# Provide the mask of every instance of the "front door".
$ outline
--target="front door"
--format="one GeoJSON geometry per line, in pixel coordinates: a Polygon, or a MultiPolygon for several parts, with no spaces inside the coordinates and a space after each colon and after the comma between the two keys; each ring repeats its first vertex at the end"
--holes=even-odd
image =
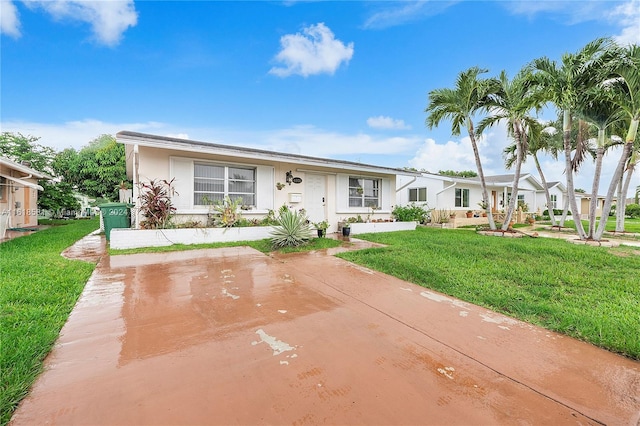
{"type": "Polygon", "coordinates": [[[326,193],[326,177],[323,175],[311,174],[307,174],[305,180],[305,207],[308,217],[311,222],[320,222],[326,219],[325,211],[326,193]]]}

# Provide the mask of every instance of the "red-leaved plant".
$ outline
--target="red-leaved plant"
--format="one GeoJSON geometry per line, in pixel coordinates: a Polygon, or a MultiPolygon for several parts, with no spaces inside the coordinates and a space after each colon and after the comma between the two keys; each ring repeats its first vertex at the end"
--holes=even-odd
{"type": "Polygon", "coordinates": [[[177,194],[172,185],[175,178],[170,181],[164,180],[150,180],[149,183],[140,183],[140,212],[145,219],[141,221],[140,226],[145,229],[150,229],[167,228],[170,224],[171,218],[176,209],[172,204],[171,196],[177,194]]]}

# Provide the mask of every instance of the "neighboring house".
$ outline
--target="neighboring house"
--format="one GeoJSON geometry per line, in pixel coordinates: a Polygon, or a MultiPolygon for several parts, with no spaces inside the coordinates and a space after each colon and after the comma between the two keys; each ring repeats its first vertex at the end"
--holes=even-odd
{"type": "MultiPolygon", "coordinates": [[[[397,179],[398,205],[406,205],[410,203],[425,204],[431,209],[444,209],[450,211],[460,216],[469,210],[481,212],[482,192],[479,178],[463,178],[427,173],[423,173],[419,176],[399,175],[397,179]]],[[[506,209],[510,197],[513,175],[485,176],[491,209],[494,213],[506,209]]],[[[546,202],[541,202],[544,198],[543,186],[531,174],[522,174],[519,184],[518,199],[527,204],[529,212],[544,211],[546,202]],[[542,193],[542,199],[538,195],[542,193]]]]}
{"type": "Polygon", "coordinates": [[[0,238],[4,235],[4,229],[11,228],[36,226],[38,223],[38,191],[44,190],[41,186],[37,184],[38,179],[51,178],[47,175],[25,165],[15,162],[4,157],[0,157],[0,229],[1,233],[0,238]]]}
{"type": "MultiPolygon", "coordinates": [[[[589,206],[592,198],[591,194],[584,193],[580,193],[576,192],[576,199],[579,212],[581,219],[588,219],[589,211],[589,206]]],[[[601,216],[604,206],[606,196],[602,195],[597,195],[596,214],[597,217],[601,216]]],[[[613,204],[617,203],[614,196],[613,204]]]]}
{"type": "Polygon", "coordinates": [[[133,201],[137,202],[140,189],[139,183],[151,180],[174,180],[175,193],[171,198],[176,209],[176,222],[195,220],[206,223],[209,210],[206,200],[221,200],[226,196],[243,199],[243,217],[248,219],[264,217],[271,210],[276,210],[285,205],[298,209],[304,209],[312,222],[329,221],[331,231],[337,230],[338,221],[359,215],[365,217],[374,213],[376,218],[389,218],[396,201],[396,176],[401,170],[347,161],[327,159],[210,143],[124,131],[116,135],[118,142],[126,145],[127,174],[134,182],[133,201]]]}
{"type": "MultiPolygon", "coordinates": [[[[552,182],[547,182],[547,185],[551,199],[552,209],[563,210],[566,202],[567,202],[566,192],[566,188],[563,183],[557,181],[552,182]]],[[[546,197],[544,190],[540,190],[537,195],[537,203],[541,208],[541,212],[548,209],[546,197]]]]}

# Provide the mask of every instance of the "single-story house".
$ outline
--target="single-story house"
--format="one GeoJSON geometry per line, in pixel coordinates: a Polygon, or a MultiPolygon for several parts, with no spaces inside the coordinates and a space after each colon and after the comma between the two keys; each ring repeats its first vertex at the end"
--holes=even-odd
{"type": "MultiPolygon", "coordinates": [[[[375,218],[389,218],[396,201],[396,177],[401,170],[347,161],[328,159],[168,137],[125,131],[121,131],[116,136],[117,141],[126,147],[127,176],[133,180],[133,201],[138,202],[140,183],[158,179],[173,180],[175,192],[172,196],[172,203],[176,208],[175,222],[194,221],[206,222],[210,207],[207,200],[221,200],[226,196],[242,199],[242,216],[248,219],[260,218],[284,205],[297,209],[304,209],[311,222],[329,221],[329,232],[337,231],[339,221],[352,217],[375,215],[375,218]]],[[[140,219],[136,212],[134,221],[139,225],[140,219]]]]}
{"type": "Polygon", "coordinates": [[[38,223],[38,192],[44,189],[37,183],[39,179],[51,179],[48,175],[32,168],[27,165],[18,163],[0,156],[0,238],[4,237],[4,231],[8,228],[27,227],[36,226],[38,223]]]}
{"type": "MultiPolygon", "coordinates": [[[[423,173],[418,176],[399,175],[397,179],[398,205],[406,205],[411,203],[424,204],[429,208],[438,210],[442,209],[450,211],[458,216],[462,216],[469,210],[481,212],[482,190],[479,178],[464,178],[428,173],[423,173]]],[[[518,199],[524,202],[528,207],[527,212],[541,212],[547,207],[542,184],[530,174],[523,174],[519,181],[518,199]]],[[[493,212],[499,212],[506,208],[511,192],[513,175],[496,175],[492,176],[485,176],[485,180],[489,194],[489,201],[493,212]]]]}

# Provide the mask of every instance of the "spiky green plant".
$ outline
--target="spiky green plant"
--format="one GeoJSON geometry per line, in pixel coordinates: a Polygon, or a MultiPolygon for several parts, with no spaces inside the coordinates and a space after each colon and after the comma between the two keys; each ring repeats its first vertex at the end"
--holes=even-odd
{"type": "Polygon", "coordinates": [[[312,233],[306,216],[303,212],[293,211],[286,209],[281,209],[279,217],[270,237],[272,245],[275,249],[286,247],[296,247],[305,243],[311,239],[312,233]]]}

